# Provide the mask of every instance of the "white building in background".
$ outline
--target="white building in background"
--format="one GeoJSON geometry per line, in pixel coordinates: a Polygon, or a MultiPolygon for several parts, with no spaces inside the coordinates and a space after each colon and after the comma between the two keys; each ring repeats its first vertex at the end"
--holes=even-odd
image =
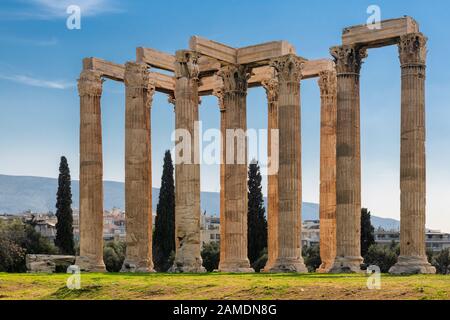
{"type": "Polygon", "coordinates": [[[306,246],[309,247],[315,245],[319,245],[320,239],[320,221],[318,220],[305,220],[302,224],[302,246],[306,246]]]}
{"type": "Polygon", "coordinates": [[[200,237],[202,248],[206,244],[213,242],[220,243],[220,218],[215,216],[210,215],[206,215],[206,213],[201,214],[200,226],[200,237]]]}
{"type": "MultiPolygon", "coordinates": [[[[427,229],[425,234],[426,248],[436,252],[440,251],[444,249],[450,248],[450,233],[444,233],[438,230],[427,229]]],[[[400,234],[399,230],[385,230],[379,227],[375,232],[375,243],[385,245],[390,245],[393,241],[398,244],[400,240],[400,234]]]]}

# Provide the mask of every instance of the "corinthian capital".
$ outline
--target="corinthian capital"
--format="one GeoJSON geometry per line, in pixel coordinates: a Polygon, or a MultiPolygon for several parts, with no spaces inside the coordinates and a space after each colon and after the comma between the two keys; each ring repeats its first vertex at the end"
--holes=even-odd
{"type": "Polygon", "coordinates": [[[421,33],[412,33],[401,36],[399,44],[399,55],[400,61],[402,65],[407,64],[418,64],[423,65],[426,63],[426,59],[427,49],[426,50],[427,38],[421,33]]]}
{"type": "Polygon", "coordinates": [[[149,84],[149,73],[145,64],[133,62],[127,62],[125,65],[125,72],[124,79],[125,85],[129,88],[147,88],[149,84]]]}
{"type": "Polygon", "coordinates": [[[262,85],[265,89],[268,102],[276,102],[278,99],[279,87],[277,78],[273,77],[274,78],[267,79],[262,81],[262,85]]]}
{"type": "Polygon", "coordinates": [[[270,64],[277,72],[278,80],[281,82],[300,82],[302,75],[302,66],[305,60],[292,54],[287,55],[273,59],[270,64]]]}
{"type": "Polygon", "coordinates": [[[319,72],[319,76],[318,83],[320,90],[321,96],[334,95],[338,94],[337,93],[337,80],[336,71],[334,70],[326,70],[319,72]]]}
{"type": "Polygon", "coordinates": [[[136,90],[148,90],[146,91],[148,102],[148,104],[150,107],[153,100],[153,96],[155,91],[155,82],[150,80],[150,76],[147,65],[142,63],[130,62],[125,63],[125,72],[124,79],[125,85],[127,89],[127,95],[136,96],[136,90]]]}
{"type": "Polygon", "coordinates": [[[222,67],[217,74],[222,79],[223,83],[223,93],[237,92],[246,93],[248,84],[247,81],[250,77],[250,75],[248,67],[240,65],[227,65],[229,66],[222,67]]]}
{"type": "Polygon", "coordinates": [[[80,96],[101,96],[102,92],[102,83],[103,81],[100,73],[92,70],[83,70],[80,75],[80,77],[78,80],[78,90],[80,96]]]}
{"type": "Polygon", "coordinates": [[[334,59],[336,64],[336,69],[338,74],[345,73],[352,73],[359,74],[363,60],[363,59],[367,57],[367,49],[359,46],[353,45],[344,45],[330,48],[330,52],[334,59]]]}
{"type": "Polygon", "coordinates": [[[198,79],[199,72],[198,61],[198,55],[194,52],[186,50],[177,51],[175,56],[176,60],[175,65],[175,75],[177,79],[181,78],[198,79]]]}

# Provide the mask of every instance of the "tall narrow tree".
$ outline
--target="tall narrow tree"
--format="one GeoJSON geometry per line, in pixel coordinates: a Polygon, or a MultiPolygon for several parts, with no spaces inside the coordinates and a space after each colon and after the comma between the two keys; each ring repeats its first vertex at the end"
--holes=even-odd
{"type": "Polygon", "coordinates": [[[72,204],[71,181],[70,171],[66,157],[62,156],[60,161],[58,182],[57,201],[56,206],[57,210],[56,215],[57,219],[56,228],[56,234],[55,245],[58,247],[61,254],[74,255],[75,253],[73,231],[73,218],[71,204],[72,204]]]}
{"type": "Polygon", "coordinates": [[[168,270],[171,265],[171,254],[175,249],[175,190],[173,173],[174,169],[171,154],[168,149],[165,153],[163,171],[161,181],[161,186],[157,208],[155,223],[155,230],[153,236],[153,248],[154,266],[157,271],[163,272],[168,270]]]}
{"type": "Polygon", "coordinates": [[[374,233],[374,228],[371,223],[371,213],[366,208],[362,208],[361,211],[361,255],[364,257],[367,253],[371,245],[375,244],[374,233]]]}
{"type": "Polygon", "coordinates": [[[249,164],[248,179],[248,256],[251,264],[253,265],[261,255],[263,249],[267,247],[267,222],[265,216],[264,198],[263,198],[261,182],[262,179],[258,162],[254,160],[249,164]]]}

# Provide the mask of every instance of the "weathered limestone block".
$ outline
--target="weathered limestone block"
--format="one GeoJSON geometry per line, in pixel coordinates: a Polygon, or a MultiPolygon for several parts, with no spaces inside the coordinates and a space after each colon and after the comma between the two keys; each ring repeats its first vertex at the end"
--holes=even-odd
{"type": "Polygon", "coordinates": [[[401,152],[400,175],[400,187],[401,191],[400,204],[401,217],[400,228],[400,255],[397,262],[388,272],[395,274],[412,274],[423,273],[427,274],[436,272],[435,268],[428,263],[425,248],[425,235],[426,183],[425,128],[425,91],[426,45],[427,39],[419,32],[401,36],[399,46],[399,54],[402,72],[401,95],[401,152]]]}
{"type": "Polygon", "coordinates": [[[196,54],[190,51],[181,50],[176,52],[175,71],[176,80],[175,85],[175,126],[177,131],[176,138],[176,149],[175,160],[175,178],[176,182],[175,209],[175,220],[176,248],[175,261],[169,272],[186,272],[197,273],[206,271],[202,264],[200,234],[200,177],[199,144],[196,140],[195,125],[199,119],[198,108],[199,101],[198,92],[198,77],[199,71],[196,54]]]}
{"type": "Polygon", "coordinates": [[[336,130],[337,102],[336,85],[337,79],[335,70],[329,70],[320,72],[318,81],[321,94],[321,121],[320,144],[320,206],[320,254],[322,263],[316,272],[327,273],[332,266],[336,255],[336,130]]]}
{"type": "Polygon", "coordinates": [[[222,166],[221,189],[223,193],[221,197],[221,231],[219,272],[254,272],[250,265],[247,255],[247,185],[247,152],[246,129],[246,102],[247,82],[249,75],[247,68],[239,65],[229,65],[220,70],[219,75],[223,81],[222,93],[223,97],[223,110],[221,114],[221,128],[224,133],[223,138],[223,158],[225,162],[222,166]]]}
{"type": "Polygon", "coordinates": [[[58,268],[65,271],[69,266],[75,264],[76,257],[68,255],[56,255],[34,254],[26,254],[26,263],[27,271],[31,273],[52,273],[56,272],[58,268]]]}
{"type": "Polygon", "coordinates": [[[359,272],[363,259],[361,255],[360,243],[361,189],[360,131],[360,106],[359,77],[362,61],[367,56],[366,49],[352,45],[331,48],[331,54],[335,59],[337,75],[337,120],[336,155],[336,257],[330,272],[334,273],[359,272]]]}
{"type": "Polygon", "coordinates": [[[149,75],[146,64],[127,62],[125,69],[126,107],[125,123],[125,183],[126,241],[127,245],[125,258],[121,272],[153,272],[152,251],[152,190],[151,167],[151,146],[150,111],[152,99],[155,88],[149,81],[149,75]]]}
{"type": "Polygon", "coordinates": [[[279,139],[279,168],[277,182],[278,186],[278,218],[276,224],[277,247],[275,260],[268,270],[270,272],[308,272],[304,264],[301,251],[301,154],[300,97],[300,85],[302,64],[304,60],[291,54],[273,60],[271,64],[277,72],[278,84],[278,117],[279,139]]]}
{"type": "Polygon", "coordinates": [[[78,85],[80,100],[80,215],[80,255],[77,259],[77,263],[82,271],[104,272],[106,271],[103,259],[103,170],[102,147],[101,110],[100,102],[102,91],[102,79],[100,73],[89,70],[84,70],[81,74],[78,85]]]}

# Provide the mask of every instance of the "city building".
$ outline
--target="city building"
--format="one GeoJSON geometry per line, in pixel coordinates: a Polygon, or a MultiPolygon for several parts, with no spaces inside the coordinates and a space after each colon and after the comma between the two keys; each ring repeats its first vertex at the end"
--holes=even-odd
{"type": "Polygon", "coordinates": [[[206,211],[201,217],[200,224],[201,224],[200,231],[200,235],[202,248],[206,244],[213,242],[220,243],[220,218],[215,216],[210,215],[206,215],[206,211]]]}

